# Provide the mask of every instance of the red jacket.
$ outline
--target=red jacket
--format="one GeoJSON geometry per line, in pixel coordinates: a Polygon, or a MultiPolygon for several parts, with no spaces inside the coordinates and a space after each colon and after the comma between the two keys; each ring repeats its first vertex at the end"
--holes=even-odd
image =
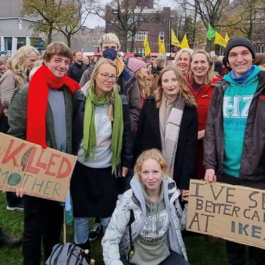
{"type": "Polygon", "coordinates": [[[189,88],[190,88],[191,93],[194,95],[197,105],[198,118],[199,124],[198,131],[204,130],[206,126],[206,123],[208,110],[210,103],[211,98],[214,88],[214,86],[212,84],[216,82],[222,78],[221,76],[216,76],[216,77],[212,79],[211,83],[208,85],[202,85],[199,90],[198,92],[193,91],[192,87],[190,83],[187,74],[186,79],[187,83],[189,88]]]}
{"type": "MultiPolygon", "coordinates": [[[[211,83],[208,85],[202,85],[198,91],[199,92],[193,91],[193,90],[188,78],[187,74],[186,79],[186,80],[191,92],[194,96],[197,104],[198,122],[199,122],[198,127],[198,131],[205,130],[206,126],[207,116],[211,98],[213,93],[214,87],[212,84],[216,82],[222,78],[222,77],[218,76],[212,79],[211,83]]],[[[203,143],[202,139],[198,140],[197,149],[197,179],[203,179],[205,174],[205,169],[203,165],[203,143]]]]}

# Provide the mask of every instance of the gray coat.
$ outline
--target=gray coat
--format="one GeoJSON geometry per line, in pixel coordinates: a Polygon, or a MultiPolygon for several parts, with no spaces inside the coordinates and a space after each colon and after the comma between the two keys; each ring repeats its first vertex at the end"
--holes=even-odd
{"type": "MultiPolygon", "coordinates": [[[[141,190],[137,175],[135,175],[130,183],[131,185],[131,189],[124,193],[122,197],[118,201],[114,212],[105,234],[102,240],[103,254],[104,261],[106,265],[120,265],[124,264],[120,260],[120,251],[125,250],[130,246],[128,223],[130,218],[130,209],[133,209],[135,220],[131,225],[132,233],[132,241],[134,241],[143,230],[146,216],[146,207],[144,197],[141,190]]],[[[176,252],[183,256],[187,261],[186,249],[182,238],[181,231],[185,230],[187,219],[187,203],[183,211],[179,202],[180,191],[176,187],[175,182],[171,179],[166,179],[164,176],[163,180],[164,194],[164,199],[170,222],[169,233],[168,231],[169,242],[169,246],[171,250],[176,252]],[[179,245],[180,249],[176,246],[179,245]]]]}

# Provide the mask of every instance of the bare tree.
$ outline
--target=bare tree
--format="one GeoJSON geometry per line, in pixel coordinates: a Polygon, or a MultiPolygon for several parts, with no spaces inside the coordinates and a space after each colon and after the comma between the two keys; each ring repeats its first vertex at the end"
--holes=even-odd
{"type": "MultiPolygon", "coordinates": [[[[209,24],[214,28],[218,23],[222,15],[224,8],[225,8],[229,5],[229,1],[217,0],[192,0],[194,1],[188,0],[175,0],[183,7],[190,12],[196,13],[196,20],[198,15],[204,26],[207,30],[209,24]]],[[[207,45],[205,49],[209,51],[211,47],[212,41],[208,40],[207,41],[207,45]]]]}
{"type": "Polygon", "coordinates": [[[139,29],[142,24],[146,23],[152,19],[154,12],[146,12],[146,7],[145,0],[112,0],[108,5],[104,6],[100,3],[94,5],[93,10],[90,12],[95,14],[106,21],[106,31],[109,32],[108,28],[113,27],[116,29],[117,34],[121,33],[121,49],[127,51],[127,42],[128,38],[131,38],[131,49],[133,49],[135,36],[139,29]]]}
{"type": "Polygon", "coordinates": [[[76,33],[80,31],[86,20],[90,12],[89,13],[90,7],[89,2],[82,0],[72,0],[65,3],[64,7],[62,7],[61,12],[62,12],[62,16],[60,20],[56,20],[55,25],[56,30],[60,32],[66,37],[68,46],[71,47],[71,39],[76,33]]]}
{"type": "Polygon", "coordinates": [[[263,29],[263,25],[257,25],[257,22],[264,20],[265,16],[265,2],[262,0],[236,0],[230,4],[231,6],[229,14],[226,18],[225,26],[233,33],[237,32],[238,35],[242,35],[247,37],[247,38],[251,39],[254,34],[256,34],[263,29]],[[255,28],[255,33],[254,31],[255,28]]]}
{"type": "Polygon", "coordinates": [[[88,8],[84,8],[83,5],[88,1],[80,0],[23,0],[22,13],[31,17],[37,18],[37,23],[33,27],[34,35],[38,37],[40,33],[44,33],[47,37],[47,42],[48,44],[52,42],[52,35],[54,31],[60,31],[67,39],[69,47],[71,46],[71,37],[79,31],[85,21],[84,14],[88,15],[88,8]]]}

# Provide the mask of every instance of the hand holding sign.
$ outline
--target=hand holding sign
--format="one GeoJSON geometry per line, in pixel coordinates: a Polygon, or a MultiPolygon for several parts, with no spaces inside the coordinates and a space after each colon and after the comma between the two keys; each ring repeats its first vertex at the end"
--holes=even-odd
{"type": "Polygon", "coordinates": [[[16,189],[16,195],[17,197],[21,197],[22,198],[24,194],[23,190],[21,189],[23,188],[18,188],[20,189],[16,189]]]}
{"type": "Polygon", "coordinates": [[[217,180],[217,176],[216,178],[215,171],[212,169],[206,169],[206,171],[205,175],[204,180],[210,182],[210,183],[218,181],[217,180]]]}

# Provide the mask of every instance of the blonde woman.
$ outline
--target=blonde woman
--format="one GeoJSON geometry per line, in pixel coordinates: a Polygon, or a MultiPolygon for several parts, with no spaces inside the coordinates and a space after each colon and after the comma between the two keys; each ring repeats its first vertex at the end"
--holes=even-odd
{"type": "MultiPolygon", "coordinates": [[[[0,80],[0,91],[1,105],[3,106],[3,110],[4,114],[1,121],[1,133],[7,133],[9,129],[8,120],[8,111],[10,102],[14,92],[15,88],[25,84],[29,81],[29,73],[32,69],[35,63],[38,59],[39,53],[34,47],[30,46],[23,46],[14,55],[9,62],[7,66],[8,70],[5,72],[0,80]]],[[[16,197],[15,193],[11,192],[6,192],[7,202],[7,210],[24,211],[24,206],[21,198],[16,197]]]]}
{"type": "Polygon", "coordinates": [[[185,77],[188,72],[190,64],[191,56],[193,52],[193,50],[191,49],[183,48],[176,54],[175,59],[175,65],[180,68],[180,69],[185,77]]]}
{"type": "Polygon", "coordinates": [[[179,201],[180,191],[177,189],[175,181],[166,176],[167,164],[160,151],[156,149],[151,149],[142,153],[138,159],[134,168],[135,174],[130,183],[131,189],[124,193],[118,202],[105,235],[102,240],[103,254],[104,261],[106,265],[159,265],[188,265],[185,246],[182,238],[181,231],[185,229],[187,216],[187,203],[182,211],[179,201]]]}
{"type": "Polygon", "coordinates": [[[208,53],[203,50],[196,50],[191,56],[190,70],[186,78],[188,86],[193,94],[197,104],[197,109],[199,122],[198,133],[197,163],[197,179],[203,179],[205,174],[205,169],[203,165],[203,141],[205,130],[208,111],[213,91],[214,91],[214,83],[220,80],[221,78],[220,76],[216,76],[214,72],[214,63],[208,54],[208,53]]]}
{"type": "Polygon", "coordinates": [[[135,157],[145,150],[155,148],[161,150],[167,162],[169,176],[174,179],[180,189],[184,191],[182,193],[184,201],[186,192],[189,188],[189,179],[196,177],[196,159],[197,141],[198,119],[195,100],[187,86],[185,79],[181,71],[176,66],[167,66],[160,73],[156,89],[152,95],[147,98],[140,114],[135,140],[135,157]]]}
{"type": "Polygon", "coordinates": [[[148,88],[146,77],[147,79],[148,74],[148,70],[149,71],[145,62],[141,60],[135,58],[131,58],[128,63],[128,68],[134,72],[137,80],[138,86],[140,91],[141,101],[141,103],[142,107],[146,98],[150,93],[149,86],[148,88]]]}
{"type": "Polygon", "coordinates": [[[73,109],[74,107],[73,120],[73,152],[77,157],[77,161],[71,182],[70,188],[72,196],[75,221],[75,243],[84,249],[89,249],[89,217],[96,217],[100,218],[104,234],[116,203],[118,192],[118,177],[125,177],[129,168],[133,162],[132,145],[132,140],[130,116],[127,100],[125,96],[120,96],[116,87],[117,73],[116,63],[108,59],[100,59],[93,70],[90,81],[79,91],[74,94],[73,109]]]}
{"type": "Polygon", "coordinates": [[[0,80],[0,84],[1,102],[4,108],[4,113],[8,118],[8,110],[9,104],[15,88],[24,84],[28,82],[29,73],[32,69],[35,63],[38,59],[39,53],[34,47],[30,46],[24,46],[19,49],[11,59],[8,64],[8,69],[5,73],[0,80]]]}

